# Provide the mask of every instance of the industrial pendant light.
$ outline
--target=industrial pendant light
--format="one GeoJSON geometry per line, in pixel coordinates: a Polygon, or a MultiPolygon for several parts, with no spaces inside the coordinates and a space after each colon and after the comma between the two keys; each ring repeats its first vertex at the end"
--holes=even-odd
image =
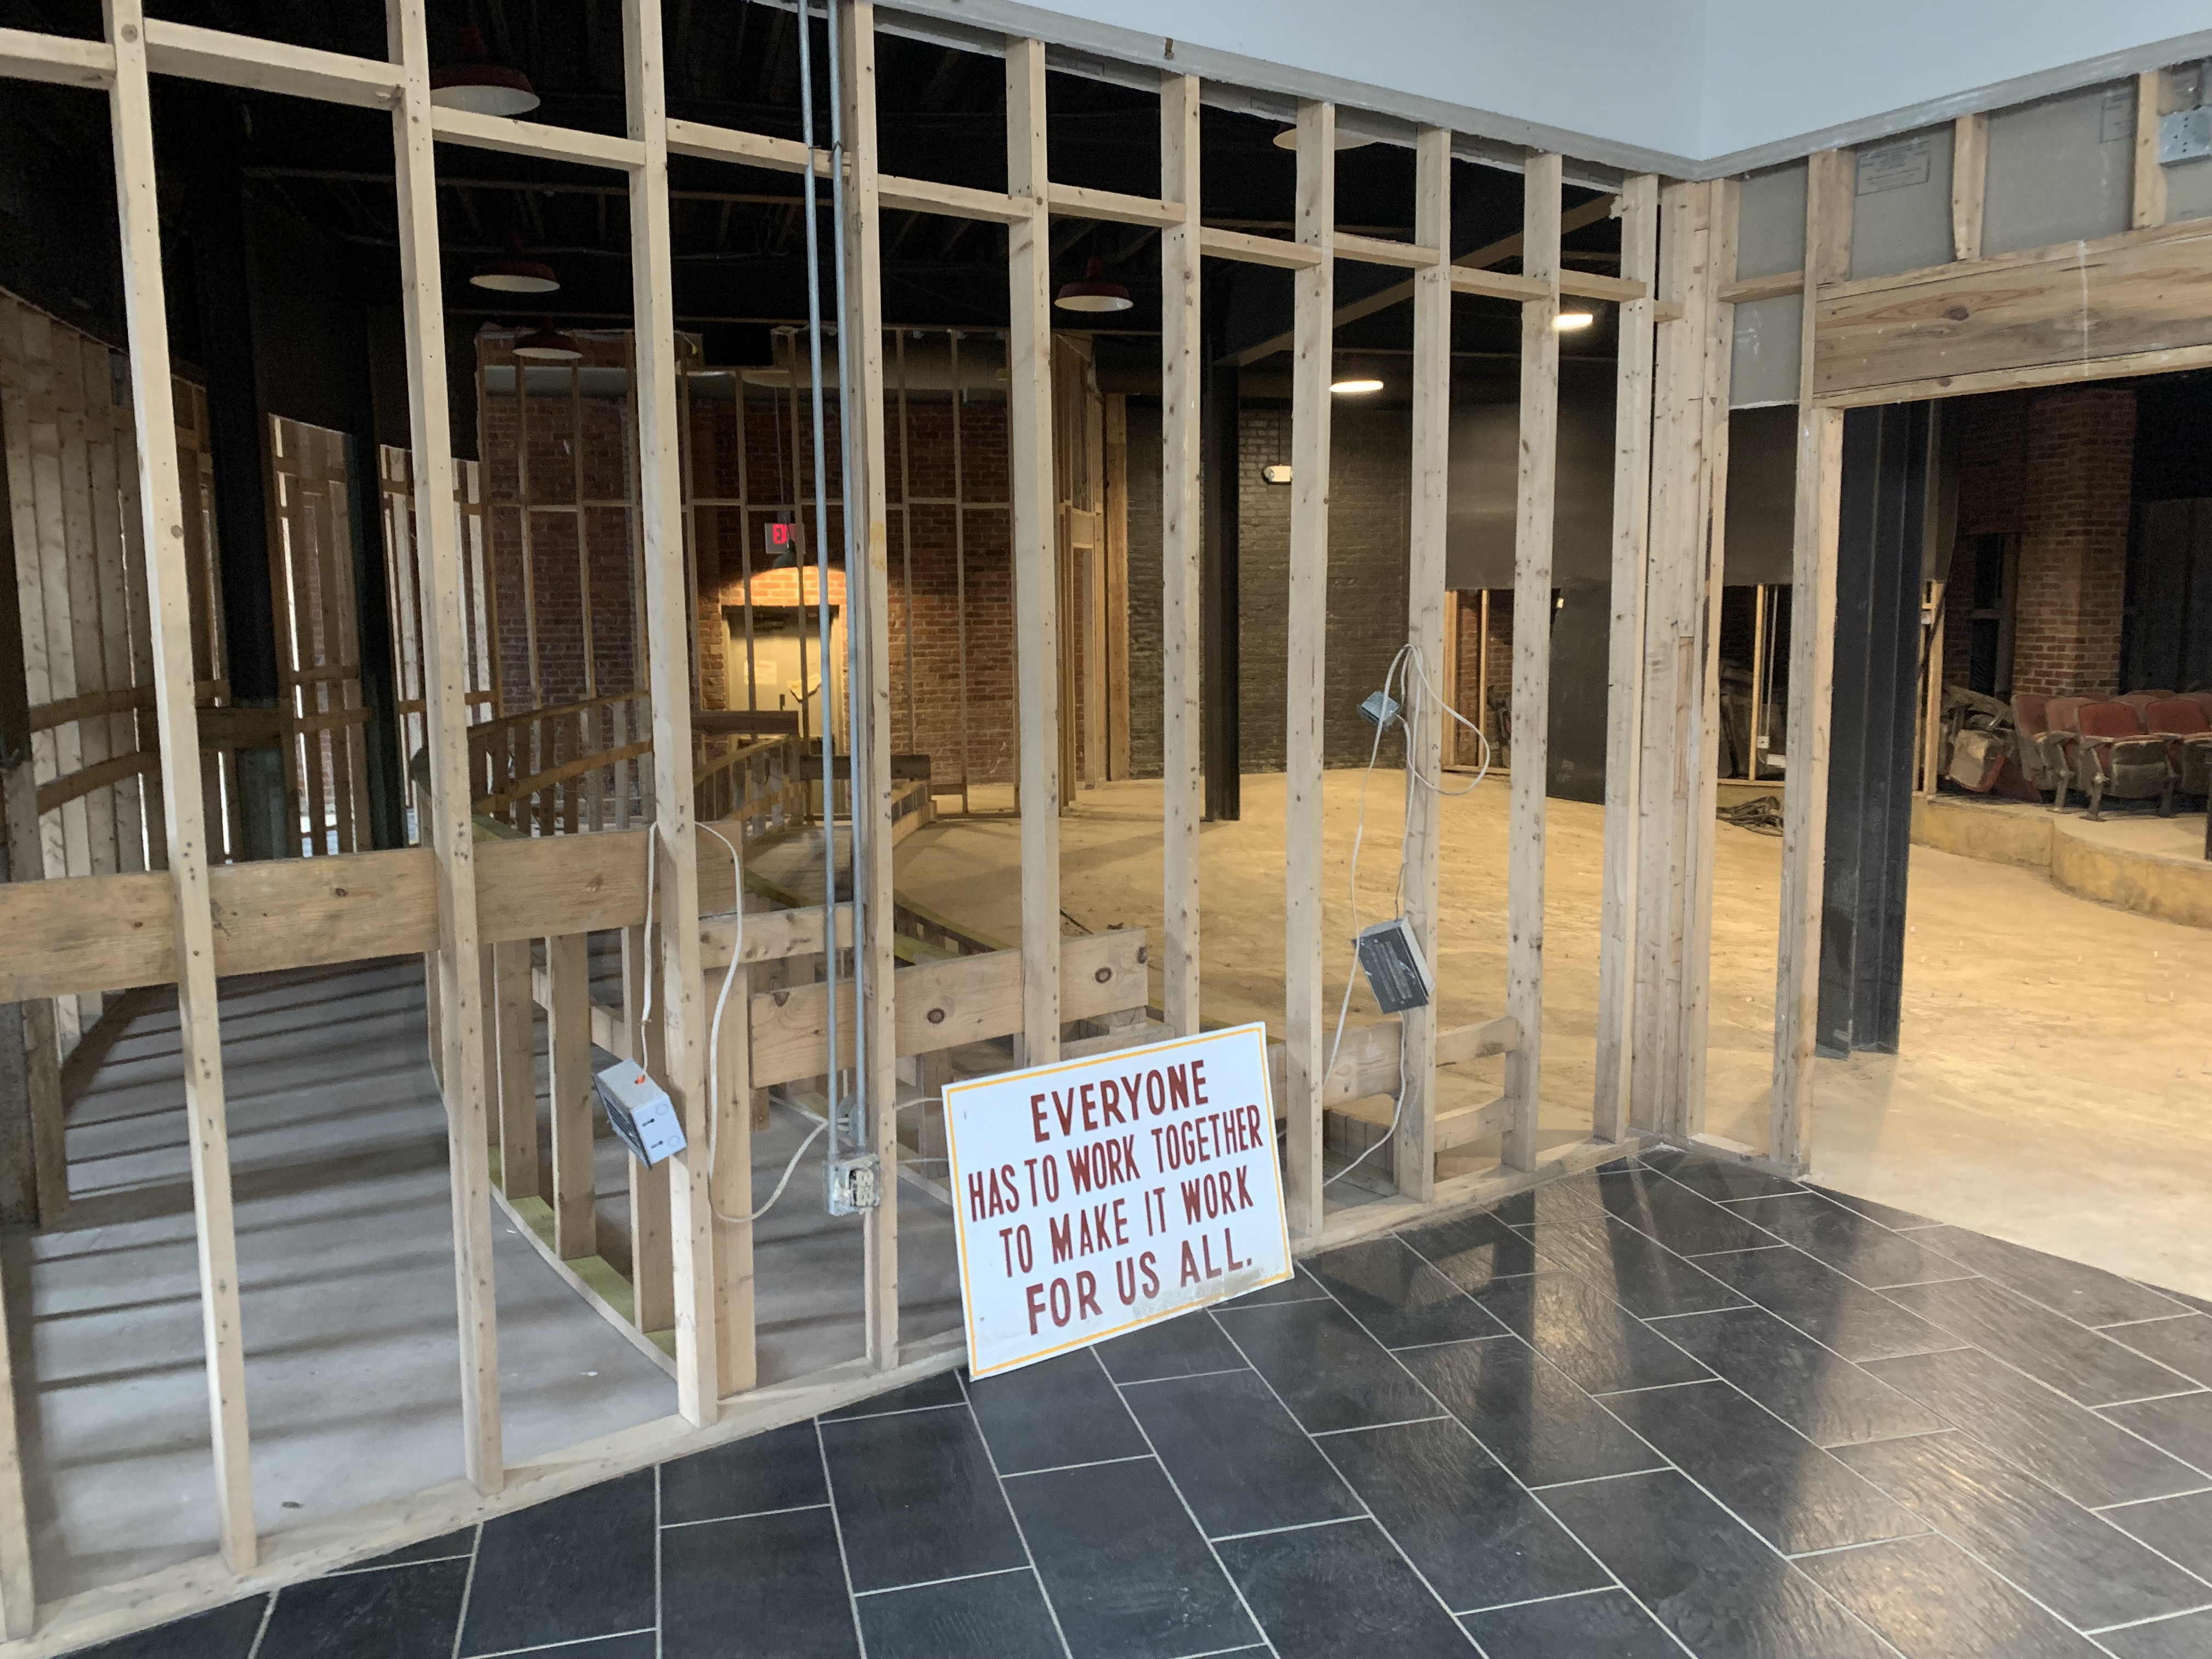
{"type": "Polygon", "coordinates": [[[1059,308],[1084,313],[1109,313],[1130,310],[1133,303],[1126,287],[1103,279],[1102,260],[1094,257],[1090,260],[1084,279],[1067,283],[1060,289],[1054,303],[1059,308]]]}
{"type": "Polygon", "coordinates": [[[580,361],[583,354],[571,335],[551,328],[541,327],[523,334],[512,347],[513,356],[534,362],[573,362],[580,361]]]}
{"type": "MultiPolygon", "coordinates": [[[[1340,152],[1369,146],[1376,142],[1373,138],[1346,131],[1340,125],[1335,131],[1334,148],[1340,152]]],[[[1275,148],[1293,152],[1297,148],[1297,128],[1294,125],[1283,129],[1274,135],[1271,142],[1275,148]]]]}
{"type": "Polygon", "coordinates": [[[553,268],[527,257],[519,234],[510,237],[506,255],[478,264],[469,279],[471,285],[496,292],[524,294],[542,294],[557,291],[561,283],[553,268]]]}
{"type": "Polygon", "coordinates": [[[540,100],[527,76],[519,70],[491,62],[488,45],[481,28],[472,22],[462,25],[456,39],[458,62],[432,68],[432,104],[487,115],[517,116],[537,108],[540,100]]]}

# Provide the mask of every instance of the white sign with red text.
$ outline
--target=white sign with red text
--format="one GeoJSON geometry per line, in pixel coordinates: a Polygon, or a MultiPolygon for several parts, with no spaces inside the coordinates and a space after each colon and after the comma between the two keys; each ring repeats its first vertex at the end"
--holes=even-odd
{"type": "Polygon", "coordinates": [[[1256,1024],[950,1085],[943,1091],[970,1369],[977,1377],[1005,1371],[1284,1279],[1292,1273],[1281,1191],[1263,1024],[1256,1024]]]}

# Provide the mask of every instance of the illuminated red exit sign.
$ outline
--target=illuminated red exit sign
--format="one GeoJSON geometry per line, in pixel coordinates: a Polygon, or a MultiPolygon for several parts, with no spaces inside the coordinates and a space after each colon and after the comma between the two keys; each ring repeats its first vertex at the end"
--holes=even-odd
{"type": "Polygon", "coordinates": [[[771,559],[779,558],[790,553],[799,542],[799,527],[791,521],[775,521],[765,526],[766,550],[771,559]]]}

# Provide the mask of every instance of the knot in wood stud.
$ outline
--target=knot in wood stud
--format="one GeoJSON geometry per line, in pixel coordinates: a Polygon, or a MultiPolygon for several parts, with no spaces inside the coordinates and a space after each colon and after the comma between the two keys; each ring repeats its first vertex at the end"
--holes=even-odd
{"type": "Polygon", "coordinates": [[[1961,305],[1954,305],[1947,309],[1945,315],[1948,319],[1956,322],[1962,322],[1967,320],[1970,313],[1967,308],[1961,305]]]}
{"type": "Polygon", "coordinates": [[[927,1022],[933,1024],[941,1024],[945,1017],[944,1009],[940,1007],[934,1007],[928,1010],[926,1016],[927,1022]]]}
{"type": "Polygon", "coordinates": [[[1097,983],[1105,984],[1112,978],[1112,969],[1108,967],[1102,967],[1096,970],[1094,976],[1097,983]]]}

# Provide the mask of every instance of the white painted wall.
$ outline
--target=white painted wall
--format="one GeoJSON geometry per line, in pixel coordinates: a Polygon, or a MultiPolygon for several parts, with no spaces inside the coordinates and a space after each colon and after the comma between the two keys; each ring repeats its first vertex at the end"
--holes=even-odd
{"type": "Polygon", "coordinates": [[[1700,133],[1694,153],[1701,158],[1724,155],[2212,28],[2212,9],[2201,0],[1856,0],[1848,6],[1809,3],[1808,0],[1705,0],[1700,133]]]}

